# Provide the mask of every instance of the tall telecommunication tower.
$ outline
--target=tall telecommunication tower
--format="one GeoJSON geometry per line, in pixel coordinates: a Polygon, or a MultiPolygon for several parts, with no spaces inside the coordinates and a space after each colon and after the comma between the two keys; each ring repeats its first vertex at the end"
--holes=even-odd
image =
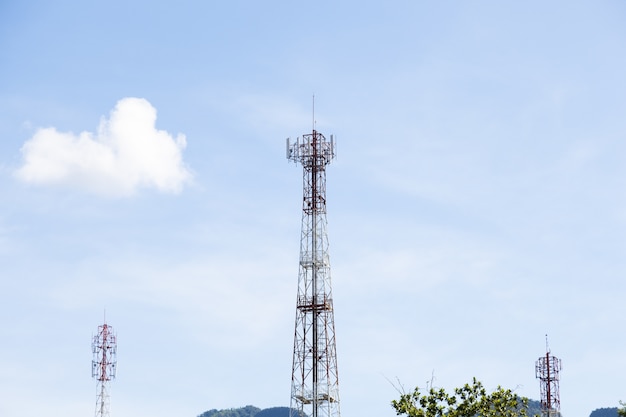
{"type": "Polygon", "coordinates": [[[541,407],[542,417],[556,417],[560,416],[559,374],[562,368],[561,364],[561,360],[554,356],[550,355],[550,351],[548,347],[547,336],[546,337],[546,353],[544,357],[540,357],[536,362],[536,376],[540,381],[541,407]]]}
{"type": "Polygon", "coordinates": [[[106,324],[106,319],[103,325],[98,326],[98,333],[93,336],[92,347],[93,356],[92,365],[92,377],[96,379],[97,383],[97,397],[95,415],[97,417],[108,417],[110,410],[110,399],[108,386],[110,381],[115,378],[117,361],[116,360],[117,338],[112,327],[106,324]]]}
{"type": "Polygon", "coordinates": [[[292,376],[290,417],[340,417],[335,331],[328,245],[326,210],[326,167],[335,156],[335,147],[333,135],[328,142],[322,134],[313,128],[312,133],[304,135],[293,143],[287,138],[287,158],[303,166],[303,207],[299,267],[292,376]]]}

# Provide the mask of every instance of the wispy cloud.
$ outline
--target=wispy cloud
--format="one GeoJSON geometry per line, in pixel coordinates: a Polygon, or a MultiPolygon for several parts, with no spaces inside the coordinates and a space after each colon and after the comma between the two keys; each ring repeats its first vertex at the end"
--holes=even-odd
{"type": "Polygon", "coordinates": [[[182,133],[174,137],[168,132],[156,129],[157,110],[146,100],[139,98],[124,98],[117,102],[108,119],[103,117],[96,133],[82,132],[77,135],[70,132],[59,132],[53,127],[39,129],[22,147],[23,165],[14,172],[16,178],[26,183],[44,186],[65,186],[105,196],[120,197],[133,195],[139,188],[150,188],[169,193],[178,193],[193,176],[182,160],[182,152],[186,146],[186,138],[182,133]]]}

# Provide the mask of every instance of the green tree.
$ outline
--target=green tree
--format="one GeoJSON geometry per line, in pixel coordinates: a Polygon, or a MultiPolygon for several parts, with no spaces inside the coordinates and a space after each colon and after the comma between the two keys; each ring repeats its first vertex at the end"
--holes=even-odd
{"type": "Polygon", "coordinates": [[[496,390],[489,394],[482,384],[473,377],[472,385],[466,383],[463,387],[454,389],[454,394],[449,394],[443,389],[438,389],[431,387],[427,394],[422,394],[417,387],[412,393],[402,394],[399,400],[393,400],[392,405],[398,415],[405,415],[409,417],[509,417],[527,417],[528,399],[515,394],[510,390],[498,386],[496,390]]]}
{"type": "Polygon", "coordinates": [[[619,401],[621,407],[618,408],[617,412],[619,417],[626,417],[626,403],[619,401]]]}

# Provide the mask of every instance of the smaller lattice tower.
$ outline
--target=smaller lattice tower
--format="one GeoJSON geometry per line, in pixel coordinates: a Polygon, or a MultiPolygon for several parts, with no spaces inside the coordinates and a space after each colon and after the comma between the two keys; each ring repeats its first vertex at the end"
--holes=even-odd
{"type": "Polygon", "coordinates": [[[540,381],[541,409],[542,417],[560,417],[560,403],[559,384],[560,372],[562,368],[561,364],[561,360],[556,357],[551,355],[548,345],[547,334],[546,336],[546,352],[545,356],[539,358],[536,362],[535,371],[536,369],[536,376],[540,381]]]}
{"type": "Polygon", "coordinates": [[[110,406],[109,383],[115,378],[117,361],[116,358],[117,342],[117,338],[112,327],[107,324],[105,319],[104,324],[99,326],[97,334],[93,336],[92,343],[93,360],[92,361],[92,377],[96,379],[97,383],[97,397],[95,415],[97,417],[109,417],[110,413],[110,406]]]}

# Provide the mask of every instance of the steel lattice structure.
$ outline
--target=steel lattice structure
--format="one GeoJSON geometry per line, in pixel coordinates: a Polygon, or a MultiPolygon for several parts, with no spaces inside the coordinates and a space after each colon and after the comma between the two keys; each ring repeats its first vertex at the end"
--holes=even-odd
{"type": "Polygon", "coordinates": [[[313,129],[312,133],[304,135],[292,144],[287,138],[287,158],[303,166],[303,206],[296,313],[292,375],[290,417],[340,417],[337,360],[336,351],[334,317],[328,245],[326,207],[326,167],[335,156],[335,147],[333,135],[328,142],[324,135],[313,129]]]}
{"type": "Polygon", "coordinates": [[[92,365],[92,377],[96,379],[97,383],[97,397],[95,415],[97,417],[108,417],[110,414],[110,409],[109,382],[115,378],[117,361],[116,358],[117,342],[117,338],[112,327],[105,323],[102,325],[98,326],[98,333],[93,336],[92,347],[93,356],[92,365]]]}
{"type": "Polygon", "coordinates": [[[542,417],[556,417],[560,416],[560,405],[559,378],[560,372],[562,368],[561,364],[561,360],[554,356],[550,355],[550,351],[547,347],[547,340],[546,342],[546,353],[544,357],[540,357],[536,362],[536,376],[540,381],[541,409],[542,417]]]}

